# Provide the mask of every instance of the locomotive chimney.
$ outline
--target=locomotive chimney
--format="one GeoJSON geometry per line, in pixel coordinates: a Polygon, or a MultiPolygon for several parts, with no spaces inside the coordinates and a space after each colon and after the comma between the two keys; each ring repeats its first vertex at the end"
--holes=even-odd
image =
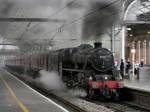
{"type": "Polygon", "coordinates": [[[102,43],[100,42],[95,42],[94,44],[94,48],[102,48],[102,43]]]}

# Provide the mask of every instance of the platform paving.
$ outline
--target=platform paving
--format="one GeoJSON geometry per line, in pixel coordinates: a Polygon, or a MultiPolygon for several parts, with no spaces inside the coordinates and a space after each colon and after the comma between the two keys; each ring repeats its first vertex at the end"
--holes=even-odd
{"type": "Polygon", "coordinates": [[[125,87],[137,90],[148,92],[150,92],[150,79],[149,79],[142,81],[135,78],[136,79],[133,78],[131,79],[125,79],[124,81],[124,85],[125,87]]]}
{"type": "Polygon", "coordinates": [[[49,100],[48,100],[34,91],[30,88],[25,85],[19,81],[6,71],[4,70],[0,70],[0,112],[68,112],[67,110],[60,106],[54,103],[53,101],[49,100]]]}

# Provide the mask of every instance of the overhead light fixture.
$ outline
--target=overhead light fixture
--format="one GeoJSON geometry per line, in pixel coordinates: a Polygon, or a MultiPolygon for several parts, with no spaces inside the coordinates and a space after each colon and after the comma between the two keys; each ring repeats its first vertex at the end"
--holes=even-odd
{"type": "Polygon", "coordinates": [[[128,36],[132,37],[134,35],[131,34],[128,36]]]}

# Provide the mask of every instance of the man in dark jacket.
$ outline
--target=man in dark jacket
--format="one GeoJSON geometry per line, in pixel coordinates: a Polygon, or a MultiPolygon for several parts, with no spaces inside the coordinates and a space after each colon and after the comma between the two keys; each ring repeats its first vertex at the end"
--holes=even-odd
{"type": "Polygon", "coordinates": [[[129,72],[129,71],[132,67],[132,65],[130,61],[128,60],[127,64],[126,65],[126,73],[129,78],[130,73],[129,72]]]}
{"type": "Polygon", "coordinates": [[[144,67],[144,60],[142,59],[141,58],[140,67],[144,67]]]}
{"type": "Polygon", "coordinates": [[[120,73],[122,77],[123,79],[124,77],[124,63],[122,58],[121,60],[120,69],[120,73]]]}

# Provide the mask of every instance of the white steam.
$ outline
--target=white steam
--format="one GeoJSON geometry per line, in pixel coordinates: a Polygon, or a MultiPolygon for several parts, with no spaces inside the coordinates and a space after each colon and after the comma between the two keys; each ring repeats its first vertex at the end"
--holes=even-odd
{"type": "Polygon", "coordinates": [[[64,90],[65,89],[65,85],[61,79],[61,78],[57,73],[53,71],[54,72],[50,72],[43,70],[42,70],[38,73],[40,73],[40,78],[38,78],[38,81],[43,84],[43,86],[47,88],[47,89],[59,91],[60,90],[64,90]]]}
{"type": "Polygon", "coordinates": [[[85,97],[87,95],[85,90],[77,88],[69,89],[66,88],[65,84],[62,80],[60,76],[59,76],[57,72],[51,71],[53,72],[44,71],[46,70],[42,70],[38,73],[40,73],[40,77],[35,80],[42,85],[40,86],[43,86],[45,89],[54,91],[58,91],[59,93],[59,95],[66,96],[66,94],[69,98],[69,96],[72,97],[80,97],[78,96],[85,97]],[[60,94],[59,90],[60,91],[62,92],[60,94]]]}
{"type": "Polygon", "coordinates": [[[83,97],[87,96],[87,94],[85,90],[81,89],[70,89],[72,90],[68,90],[69,97],[70,96],[79,97],[77,96],[83,97]]]}

